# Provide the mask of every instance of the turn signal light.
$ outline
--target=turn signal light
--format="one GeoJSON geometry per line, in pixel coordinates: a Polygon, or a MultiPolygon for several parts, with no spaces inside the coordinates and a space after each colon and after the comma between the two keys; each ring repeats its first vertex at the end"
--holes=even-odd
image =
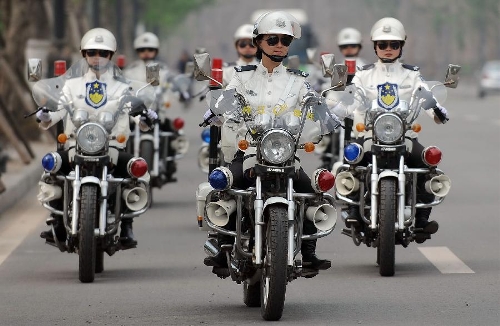
{"type": "Polygon", "coordinates": [[[420,124],[418,123],[414,123],[416,124],[413,124],[411,128],[412,130],[413,131],[417,133],[421,131],[422,128],[420,124]]]}
{"type": "Polygon", "coordinates": [[[243,151],[245,151],[249,146],[249,142],[247,140],[243,139],[238,142],[238,148],[243,151]]]}
{"type": "Polygon", "coordinates": [[[311,142],[307,142],[304,144],[304,148],[305,152],[309,153],[314,151],[315,147],[315,144],[311,142]]]}
{"type": "Polygon", "coordinates": [[[357,123],[356,125],[356,129],[358,132],[362,132],[366,130],[365,127],[366,127],[365,124],[361,123],[357,123]]]}
{"type": "Polygon", "coordinates": [[[62,144],[66,143],[67,139],[68,138],[66,134],[62,133],[60,134],[59,134],[57,138],[58,142],[62,144]]]}
{"type": "Polygon", "coordinates": [[[127,140],[126,139],[125,135],[121,134],[118,134],[116,137],[116,141],[119,143],[123,143],[127,140]]]}
{"type": "Polygon", "coordinates": [[[164,103],[164,107],[166,108],[170,108],[171,104],[168,100],[167,102],[164,103]]]}

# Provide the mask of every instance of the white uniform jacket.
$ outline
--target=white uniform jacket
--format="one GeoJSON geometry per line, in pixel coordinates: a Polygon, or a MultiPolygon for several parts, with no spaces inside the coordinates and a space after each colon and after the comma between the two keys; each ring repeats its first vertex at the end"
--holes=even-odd
{"type": "Polygon", "coordinates": [[[235,71],[234,67],[238,66],[253,65],[257,65],[259,62],[255,57],[251,62],[247,63],[247,62],[240,58],[235,62],[231,62],[226,65],[222,68],[223,72],[223,87],[227,87],[227,86],[231,80],[236,71],[235,71]]]}
{"type": "MultiPolygon", "coordinates": [[[[244,96],[253,112],[272,112],[277,116],[290,112],[301,109],[299,105],[304,96],[308,93],[313,91],[310,85],[306,80],[307,74],[300,71],[288,69],[281,64],[270,73],[267,70],[261,63],[255,65],[239,66],[235,67],[235,73],[226,89],[236,89],[236,91],[244,96]]],[[[244,121],[237,122],[226,116],[222,129],[221,146],[226,162],[230,162],[237,150],[238,141],[243,138],[247,131],[244,121]]]]}
{"type": "MultiPolygon", "coordinates": [[[[395,98],[401,101],[405,101],[410,102],[412,93],[417,87],[422,86],[428,89],[421,76],[418,67],[405,64],[403,64],[398,60],[392,63],[384,63],[377,61],[376,63],[364,66],[361,70],[356,73],[352,81],[355,86],[362,89],[365,93],[369,103],[378,98],[379,90],[383,87],[396,87],[397,93],[395,98]]],[[[354,126],[360,122],[364,123],[365,115],[365,109],[357,108],[354,112],[354,126]]],[[[416,138],[418,134],[410,130],[406,134],[407,137],[416,138]]],[[[434,118],[434,113],[432,109],[426,111],[430,117],[434,118]]],[[[361,132],[357,137],[363,137],[367,133],[361,132]]]]}
{"type": "MultiPolygon", "coordinates": [[[[62,89],[64,97],[61,101],[63,103],[72,103],[70,110],[82,109],[89,112],[89,120],[92,115],[97,116],[103,110],[114,114],[118,109],[120,98],[123,94],[128,94],[128,85],[124,79],[115,79],[111,72],[105,72],[98,79],[94,72],[90,70],[84,76],[75,78],[68,79],[62,89]]],[[[68,140],[65,145],[66,149],[75,144],[75,138],[69,136],[74,134],[76,130],[66,109],[61,106],[58,111],[50,112],[51,118],[51,122],[40,122],[39,126],[43,129],[46,130],[63,119],[64,125],[64,133],[68,136],[68,140]]],[[[124,110],[118,116],[116,123],[111,132],[112,137],[121,134],[125,135],[127,139],[130,133],[129,120],[129,112],[124,110]]],[[[115,140],[110,140],[110,146],[120,148],[124,148],[127,142],[119,143],[115,140]]]]}

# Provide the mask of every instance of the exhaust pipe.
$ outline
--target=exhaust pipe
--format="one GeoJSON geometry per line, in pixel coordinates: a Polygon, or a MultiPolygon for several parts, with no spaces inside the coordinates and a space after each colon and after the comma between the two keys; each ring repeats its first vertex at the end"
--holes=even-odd
{"type": "Polygon", "coordinates": [[[448,193],[450,189],[451,185],[451,181],[449,177],[448,176],[443,174],[444,175],[439,175],[434,177],[430,180],[425,183],[425,188],[427,192],[434,195],[438,197],[445,197],[448,193]]]}
{"type": "Polygon", "coordinates": [[[359,188],[359,180],[353,176],[351,172],[344,171],[337,174],[335,182],[335,186],[336,190],[340,195],[345,196],[346,196],[358,190],[359,188]]]}
{"type": "Polygon", "coordinates": [[[307,208],[306,212],[306,216],[309,220],[313,222],[316,228],[321,231],[326,231],[332,229],[336,225],[337,215],[336,209],[332,205],[328,204],[323,204],[319,206],[312,206],[307,208]]]}
{"type": "Polygon", "coordinates": [[[219,248],[217,240],[215,238],[211,238],[207,240],[204,245],[204,249],[205,253],[209,256],[214,257],[220,253],[220,248],[219,248]]]}

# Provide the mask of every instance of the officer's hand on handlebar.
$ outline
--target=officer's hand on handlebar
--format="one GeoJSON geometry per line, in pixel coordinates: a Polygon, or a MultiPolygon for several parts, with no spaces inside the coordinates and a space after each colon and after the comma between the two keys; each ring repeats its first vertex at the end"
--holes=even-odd
{"type": "Polygon", "coordinates": [[[37,119],[42,122],[48,122],[52,120],[49,112],[50,111],[45,108],[41,108],[37,111],[36,115],[37,119]]]}

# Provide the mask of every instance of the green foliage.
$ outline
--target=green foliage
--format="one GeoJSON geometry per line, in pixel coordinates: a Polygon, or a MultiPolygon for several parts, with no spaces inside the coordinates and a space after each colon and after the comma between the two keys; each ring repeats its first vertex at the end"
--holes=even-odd
{"type": "Polygon", "coordinates": [[[215,0],[167,0],[169,1],[161,0],[141,0],[144,10],[142,15],[147,25],[160,26],[160,29],[167,31],[175,27],[192,11],[200,8],[203,6],[212,4],[215,0]]]}

